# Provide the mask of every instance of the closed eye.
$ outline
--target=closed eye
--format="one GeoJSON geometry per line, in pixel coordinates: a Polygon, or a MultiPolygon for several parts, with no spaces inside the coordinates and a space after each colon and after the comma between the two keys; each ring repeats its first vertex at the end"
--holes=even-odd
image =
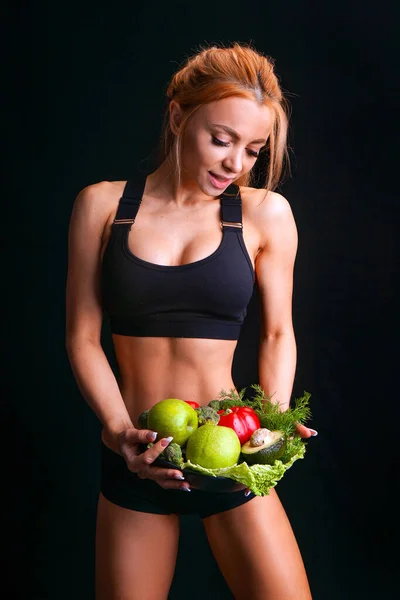
{"type": "MultiPolygon", "coordinates": [[[[229,146],[229,142],[224,142],[213,136],[212,137],[212,143],[218,146],[228,147],[229,146]]],[[[256,158],[260,155],[256,152],[251,150],[247,150],[248,154],[253,157],[256,158]]]]}

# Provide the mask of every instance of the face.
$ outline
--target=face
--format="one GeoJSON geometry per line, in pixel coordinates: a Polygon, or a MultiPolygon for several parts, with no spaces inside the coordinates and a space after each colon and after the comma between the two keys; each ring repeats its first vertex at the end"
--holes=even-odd
{"type": "MultiPolygon", "coordinates": [[[[200,107],[192,117],[187,127],[182,146],[182,183],[188,185],[196,184],[207,195],[217,196],[235,180],[249,172],[254,165],[261,149],[266,143],[272,127],[272,114],[269,108],[259,105],[256,101],[237,97],[229,97],[200,107]]],[[[178,124],[181,114],[179,105],[175,105],[171,110],[171,119],[175,119],[178,124]]]]}

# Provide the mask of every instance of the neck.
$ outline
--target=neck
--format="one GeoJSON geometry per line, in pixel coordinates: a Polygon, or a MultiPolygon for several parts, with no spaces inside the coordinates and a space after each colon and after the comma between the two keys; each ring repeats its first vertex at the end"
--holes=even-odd
{"type": "Polygon", "coordinates": [[[185,178],[185,174],[181,173],[180,181],[178,183],[171,160],[166,159],[147,179],[145,193],[151,195],[164,197],[180,206],[186,206],[195,204],[206,201],[214,200],[216,198],[205,195],[200,189],[198,185],[193,179],[185,178]]]}

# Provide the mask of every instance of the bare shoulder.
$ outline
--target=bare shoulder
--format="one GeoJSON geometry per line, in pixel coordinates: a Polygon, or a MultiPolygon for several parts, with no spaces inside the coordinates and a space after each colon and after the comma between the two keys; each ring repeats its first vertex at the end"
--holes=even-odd
{"type": "Polygon", "coordinates": [[[80,190],[76,197],[74,204],[74,208],[75,210],[79,209],[89,213],[94,213],[98,215],[107,214],[118,204],[118,201],[122,194],[126,182],[122,181],[103,181],[86,186],[80,190]]]}
{"type": "Polygon", "coordinates": [[[126,182],[122,181],[103,181],[85,186],[77,195],[74,202],[71,216],[70,229],[79,231],[82,235],[84,231],[89,235],[93,235],[101,240],[103,247],[109,237],[112,223],[114,219],[117,209],[119,200],[122,195],[126,182]]]}
{"type": "Polygon", "coordinates": [[[268,242],[279,237],[286,242],[290,239],[297,244],[297,230],[291,206],[288,200],[282,194],[275,192],[268,192],[264,189],[245,187],[240,187],[243,206],[243,215],[251,224],[258,233],[260,237],[260,247],[264,246],[268,242]]]}
{"type": "Polygon", "coordinates": [[[259,218],[266,219],[272,219],[276,218],[281,219],[288,219],[293,218],[292,210],[289,202],[284,196],[279,193],[270,191],[268,192],[262,188],[241,187],[240,190],[243,204],[243,208],[249,215],[255,215],[259,218]]]}

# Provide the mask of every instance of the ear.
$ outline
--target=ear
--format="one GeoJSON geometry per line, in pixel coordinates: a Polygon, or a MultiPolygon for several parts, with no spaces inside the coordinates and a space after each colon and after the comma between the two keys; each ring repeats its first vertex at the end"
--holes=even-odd
{"type": "Polygon", "coordinates": [[[173,133],[177,135],[180,128],[181,123],[183,114],[180,105],[174,100],[172,100],[169,105],[170,121],[170,127],[173,133]]]}

